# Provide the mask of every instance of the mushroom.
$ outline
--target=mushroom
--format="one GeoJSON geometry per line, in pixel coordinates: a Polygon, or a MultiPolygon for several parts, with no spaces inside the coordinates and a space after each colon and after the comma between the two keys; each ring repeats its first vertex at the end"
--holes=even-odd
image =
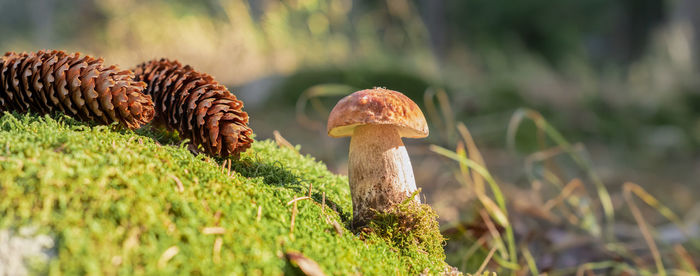
{"type": "MultiPolygon", "coordinates": [[[[363,224],[373,217],[376,211],[385,211],[394,205],[402,202],[417,190],[410,159],[400,137],[415,138],[427,137],[429,132],[425,118],[417,104],[400,92],[375,87],[375,88],[358,91],[345,97],[339,101],[330,113],[327,125],[328,136],[339,137],[351,136],[349,152],[349,181],[353,205],[353,224],[363,224]]],[[[416,203],[421,203],[417,194],[414,198],[416,203]]]]}

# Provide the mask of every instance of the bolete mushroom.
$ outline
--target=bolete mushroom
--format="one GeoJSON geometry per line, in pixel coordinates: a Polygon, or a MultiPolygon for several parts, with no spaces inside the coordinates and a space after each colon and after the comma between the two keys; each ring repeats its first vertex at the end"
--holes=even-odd
{"type": "MultiPolygon", "coordinates": [[[[400,92],[374,87],[376,88],[358,91],[345,97],[339,101],[330,113],[327,125],[328,136],[339,137],[351,136],[349,152],[349,181],[353,205],[353,223],[364,224],[378,211],[385,211],[394,205],[402,202],[417,190],[410,160],[401,138],[420,138],[427,137],[429,132],[425,118],[417,104],[400,92]]],[[[417,194],[414,199],[416,203],[421,203],[417,194]]]]}

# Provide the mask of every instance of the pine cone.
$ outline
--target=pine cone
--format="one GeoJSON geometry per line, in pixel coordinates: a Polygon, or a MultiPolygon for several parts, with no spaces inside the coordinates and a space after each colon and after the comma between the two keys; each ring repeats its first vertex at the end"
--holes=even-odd
{"type": "Polygon", "coordinates": [[[15,111],[22,112],[31,111],[43,114],[59,111],[82,121],[97,121],[104,124],[117,122],[131,129],[136,129],[152,120],[155,112],[150,96],[140,93],[145,87],[145,83],[133,81],[133,72],[121,71],[115,66],[104,67],[103,60],[87,56],[82,56],[78,53],[70,55],[62,51],[40,51],[35,53],[17,53],[9,52],[0,58],[0,111],[15,111]]]}
{"type": "Polygon", "coordinates": [[[189,66],[184,66],[177,61],[163,59],[146,62],[134,69],[136,80],[147,82],[146,93],[153,97],[155,103],[156,113],[155,122],[163,124],[169,129],[178,131],[180,135],[190,139],[194,145],[201,145],[206,153],[217,156],[237,156],[250,147],[252,131],[248,126],[248,116],[246,112],[242,111],[243,103],[224,86],[217,82],[210,75],[198,72],[189,66]]]}

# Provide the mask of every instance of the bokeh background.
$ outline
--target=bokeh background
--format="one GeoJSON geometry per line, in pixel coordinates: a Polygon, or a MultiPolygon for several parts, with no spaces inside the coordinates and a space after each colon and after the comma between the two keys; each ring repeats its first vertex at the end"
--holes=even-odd
{"type": "MultiPolygon", "coordinates": [[[[484,203],[474,194],[474,185],[460,173],[458,164],[430,150],[430,144],[454,150],[464,145],[460,122],[468,128],[489,170],[503,191],[510,218],[509,226],[496,225],[495,233],[511,226],[515,233],[518,264],[552,274],[569,274],[577,271],[656,272],[654,251],[658,252],[668,270],[697,272],[693,264],[700,264],[700,61],[700,2],[696,0],[321,0],[170,0],[30,0],[22,1],[0,0],[0,51],[34,51],[42,49],[60,49],[104,57],[105,61],[128,68],[147,60],[163,57],[180,60],[214,76],[245,102],[257,139],[273,138],[275,130],[290,143],[327,164],[331,171],[346,174],[348,139],[333,139],[326,136],[325,121],[332,105],[344,95],[357,90],[379,86],[403,92],[422,106],[432,130],[429,139],[405,141],[425,200],[437,210],[447,241],[448,263],[467,272],[477,270],[497,242],[480,212],[484,203]],[[516,115],[528,114],[523,108],[537,112],[572,145],[570,151],[531,120],[516,115]],[[602,184],[611,198],[614,220],[606,216],[598,184],[602,184]],[[631,198],[625,198],[625,182],[636,182],[638,188],[631,198]],[[652,236],[658,248],[651,250],[645,232],[652,236]],[[643,216],[641,223],[634,215],[636,208],[643,216]]],[[[486,267],[494,271],[504,270],[504,263],[496,259],[486,267]]]]}

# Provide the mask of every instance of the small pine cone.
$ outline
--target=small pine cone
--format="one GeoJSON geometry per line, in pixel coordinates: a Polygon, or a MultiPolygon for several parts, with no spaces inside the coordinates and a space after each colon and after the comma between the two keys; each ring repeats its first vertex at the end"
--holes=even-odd
{"type": "Polygon", "coordinates": [[[137,80],[147,82],[147,87],[145,92],[152,96],[155,103],[156,111],[155,121],[172,130],[176,130],[183,136],[190,139],[194,145],[201,145],[206,153],[216,156],[236,156],[248,149],[253,141],[251,137],[252,131],[248,126],[248,114],[242,110],[243,102],[239,100],[223,85],[214,80],[210,75],[198,72],[189,66],[184,66],[177,61],[163,59],[150,61],[139,65],[134,70],[137,80]]]}
{"type": "Polygon", "coordinates": [[[145,88],[145,83],[133,81],[133,72],[120,70],[115,66],[104,67],[102,58],[97,59],[77,53],[70,55],[62,51],[41,51],[34,53],[17,53],[9,52],[0,58],[0,111],[15,111],[22,112],[31,111],[43,114],[59,111],[82,121],[97,121],[103,124],[117,122],[131,129],[136,129],[152,120],[154,115],[154,108],[150,97],[140,92],[145,88]]]}

